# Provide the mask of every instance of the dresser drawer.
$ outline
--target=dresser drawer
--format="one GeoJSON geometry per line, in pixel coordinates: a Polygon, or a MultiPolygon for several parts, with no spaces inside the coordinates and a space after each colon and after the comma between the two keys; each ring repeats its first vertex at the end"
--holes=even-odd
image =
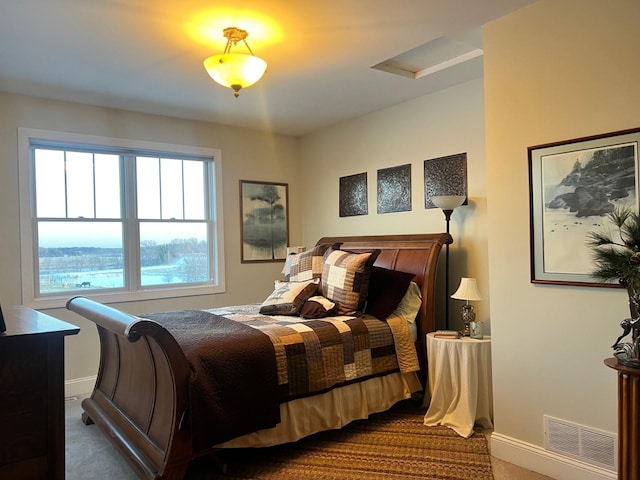
{"type": "Polygon", "coordinates": [[[48,435],[49,430],[47,396],[36,393],[31,394],[0,396],[0,403],[0,453],[0,466],[42,456],[47,454],[49,440],[48,435]]]}
{"type": "Polygon", "coordinates": [[[44,337],[27,338],[13,337],[4,339],[0,348],[0,404],[2,404],[4,396],[25,393],[39,393],[47,391],[47,345],[44,337]]]}

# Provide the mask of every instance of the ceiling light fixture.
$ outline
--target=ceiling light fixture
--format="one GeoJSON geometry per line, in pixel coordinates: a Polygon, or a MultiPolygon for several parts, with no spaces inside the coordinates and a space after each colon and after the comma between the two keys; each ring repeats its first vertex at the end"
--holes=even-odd
{"type": "Polygon", "coordinates": [[[249,87],[254,84],[262,77],[266,70],[267,64],[264,60],[254,55],[246,40],[248,35],[247,31],[234,27],[229,27],[224,29],[224,37],[227,38],[227,43],[223,54],[213,55],[204,60],[204,66],[208,73],[214,81],[223,86],[234,89],[234,96],[238,98],[240,89],[249,87]],[[243,41],[250,54],[238,53],[231,53],[231,45],[236,46],[239,41],[243,41]]]}

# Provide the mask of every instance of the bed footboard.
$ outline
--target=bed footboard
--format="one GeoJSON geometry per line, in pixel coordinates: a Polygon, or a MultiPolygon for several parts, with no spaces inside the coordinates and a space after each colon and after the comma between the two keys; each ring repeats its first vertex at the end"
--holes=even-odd
{"type": "Polygon", "coordinates": [[[94,423],[100,427],[141,478],[158,479],[183,479],[190,461],[193,457],[190,429],[181,429],[181,422],[186,414],[188,402],[188,385],[190,370],[183,352],[173,337],[157,323],[135,317],[83,297],[75,297],[67,302],[67,308],[96,323],[100,341],[100,366],[94,390],[91,396],[82,402],[84,423],[94,423]]]}

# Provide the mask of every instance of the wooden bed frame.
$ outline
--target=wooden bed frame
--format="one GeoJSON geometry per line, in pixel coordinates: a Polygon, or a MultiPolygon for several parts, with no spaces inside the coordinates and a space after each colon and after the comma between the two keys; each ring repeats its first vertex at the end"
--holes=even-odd
{"type": "MultiPolygon", "coordinates": [[[[96,323],[101,346],[99,371],[92,396],[82,402],[84,420],[86,424],[94,423],[100,427],[129,463],[140,478],[157,479],[184,479],[190,460],[213,452],[214,448],[203,451],[193,451],[190,430],[181,426],[187,410],[190,370],[185,356],[175,339],[157,323],[135,317],[83,297],[75,297],[67,302],[67,308],[96,323]]],[[[414,281],[420,286],[423,298],[418,321],[418,340],[416,345],[421,366],[421,381],[426,378],[425,334],[435,329],[435,307],[437,264],[442,246],[453,241],[448,233],[433,234],[327,237],[320,239],[317,244],[342,242],[342,249],[354,251],[381,249],[375,265],[415,274],[414,281]]]]}

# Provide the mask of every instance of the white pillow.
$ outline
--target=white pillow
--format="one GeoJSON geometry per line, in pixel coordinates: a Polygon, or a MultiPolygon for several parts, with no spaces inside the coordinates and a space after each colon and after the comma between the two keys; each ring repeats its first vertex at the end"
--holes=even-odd
{"type": "Polygon", "coordinates": [[[406,292],[393,314],[402,316],[408,323],[414,323],[420,309],[422,302],[422,295],[419,287],[415,282],[411,282],[406,292]]]}

